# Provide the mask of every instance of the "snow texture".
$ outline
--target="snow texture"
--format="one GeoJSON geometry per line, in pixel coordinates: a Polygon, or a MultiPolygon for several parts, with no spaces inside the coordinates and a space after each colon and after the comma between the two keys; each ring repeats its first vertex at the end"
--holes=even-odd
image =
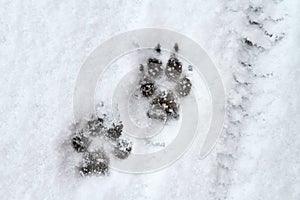
{"type": "Polygon", "coordinates": [[[0,149],[0,194],[2,199],[170,199],[271,200],[283,199],[300,200],[300,138],[299,134],[300,106],[299,96],[300,90],[300,26],[299,22],[300,2],[296,0],[239,0],[221,1],[215,0],[163,1],[138,0],[128,1],[83,1],[79,0],[61,1],[42,1],[2,0],[0,4],[0,89],[1,93],[0,106],[0,129],[2,135],[0,149]],[[171,29],[191,37],[205,49],[216,65],[223,79],[227,97],[226,120],[223,133],[216,147],[208,157],[203,160],[197,158],[198,148],[194,146],[177,162],[171,166],[158,172],[141,175],[135,175],[112,171],[108,177],[80,177],[75,174],[76,163],[81,159],[64,143],[69,138],[66,133],[67,125],[71,123],[73,115],[72,104],[73,91],[77,75],[81,66],[90,53],[100,44],[112,36],[122,32],[145,27],[155,27],[171,29]]]}

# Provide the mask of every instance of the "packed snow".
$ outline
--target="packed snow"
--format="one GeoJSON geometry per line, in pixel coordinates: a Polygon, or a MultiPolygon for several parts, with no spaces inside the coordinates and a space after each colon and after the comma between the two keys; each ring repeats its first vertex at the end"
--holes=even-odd
{"type": "MultiPolygon", "coordinates": [[[[267,200],[286,199],[295,200],[300,199],[300,138],[299,134],[300,106],[299,96],[300,90],[300,26],[299,22],[300,2],[296,0],[240,0],[220,1],[216,0],[164,1],[137,0],[131,1],[46,1],[18,1],[1,0],[0,5],[0,88],[1,94],[0,105],[0,128],[2,135],[0,150],[1,159],[0,172],[0,199],[169,199],[190,199],[205,200],[209,199],[250,200],[262,199],[267,200]],[[75,167],[80,159],[67,144],[68,136],[68,127],[73,121],[73,96],[77,75],[86,58],[102,43],[113,36],[126,31],[147,27],[154,27],[174,30],[191,38],[202,46],[218,68],[224,84],[226,95],[226,114],[224,128],[222,135],[213,151],[204,159],[199,159],[199,147],[193,146],[176,162],[168,167],[156,172],[144,174],[130,174],[111,170],[110,176],[92,177],[80,177],[75,171],[75,167]]],[[[154,142],[157,147],[165,145],[154,142]]]]}

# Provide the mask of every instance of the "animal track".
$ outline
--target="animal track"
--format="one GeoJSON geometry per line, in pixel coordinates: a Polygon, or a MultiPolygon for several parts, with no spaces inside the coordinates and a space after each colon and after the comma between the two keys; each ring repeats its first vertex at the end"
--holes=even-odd
{"type": "Polygon", "coordinates": [[[132,143],[124,138],[121,138],[123,129],[123,125],[122,122],[116,123],[110,125],[106,122],[109,120],[106,116],[102,118],[93,116],[88,119],[83,120],[72,125],[74,126],[71,129],[72,133],[71,138],[71,143],[73,147],[76,152],[82,154],[82,161],[78,168],[79,174],[83,176],[90,175],[107,175],[109,171],[109,157],[106,151],[102,146],[97,145],[96,149],[90,148],[92,142],[98,140],[109,144],[113,149],[112,153],[116,158],[121,159],[126,159],[130,154],[132,150],[132,143]]]}
{"type": "MultiPolygon", "coordinates": [[[[169,119],[179,119],[180,98],[188,96],[192,88],[192,81],[184,74],[183,65],[177,56],[179,49],[178,45],[175,44],[173,53],[165,64],[158,58],[152,56],[147,59],[145,66],[141,64],[140,66],[139,89],[142,97],[148,101],[149,105],[148,109],[146,113],[149,118],[159,120],[163,122],[169,119]]],[[[82,160],[78,167],[79,174],[83,176],[92,175],[107,175],[109,172],[109,168],[110,158],[107,153],[107,149],[105,144],[108,144],[111,154],[118,159],[126,159],[132,151],[132,142],[121,137],[122,136],[123,126],[122,122],[115,123],[110,120],[107,115],[103,115],[103,117],[93,116],[87,119],[82,120],[72,126],[71,144],[76,152],[82,155],[82,160]]],[[[155,48],[156,53],[161,54],[161,48],[159,44],[155,48]]],[[[188,66],[188,70],[191,71],[191,66],[188,66]]]]}
{"type": "MultiPolygon", "coordinates": [[[[171,54],[171,55],[164,67],[163,63],[160,59],[153,57],[149,57],[147,61],[147,67],[141,64],[140,71],[140,89],[141,93],[144,97],[149,99],[149,110],[147,111],[147,115],[149,118],[156,119],[164,121],[172,118],[176,120],[179,116],[178,112],[180,107],[178,98],[188,96],[192,88],[192,83],[190,79],[183,73],[183,68],[182,63],[177,56],[177,52],[179,51],[179,47],[177,43],[174,46],[175,52],[171,54]],[[158,84],[159,80],[165,80],[173,86],[172,88],[166,89],[164,85],[158,84]]],[[[161,47],[159,43],[154,49],[157,53],[161,54],[161,47]]],[[[188,66],[188,70],[191,71],[191,66],[188,66]]]]}

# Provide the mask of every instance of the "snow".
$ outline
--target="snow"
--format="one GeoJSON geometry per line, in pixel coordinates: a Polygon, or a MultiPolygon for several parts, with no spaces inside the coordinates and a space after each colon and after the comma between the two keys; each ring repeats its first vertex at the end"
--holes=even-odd
{"type": "Polygon", "coordinates": [[[1,199],[192,199],[300,199],[300,144],[299,129],[300,109],[299,105],[300,79],[300,29],[299,18],[300,4],[298,0],[269,1],[265,0],[243,1],[192,0],[188,1],[74,1],[17,1],[1,0],[0,5],[0,88],[1,94],[0,105],[0,128],[2,136],[0,148],[0,193],[1,199]],[[156,27],[172,29],[186,35],[200,44],[215,63],[223,79],[227,100],[226,116],[223,134],[212,153],[204,159],[198,159],[199,147],[194,146],[179,160],[172,165],[157,172],[139,175],[127,174],[111,170],[110,176],[82,178],[75,174],[74,168],[79,158],[65,142],[67,138],[67,128],[73,119],[73,95],[76,79],[81,66],[94,49],[112,36],[126,31],[146,27],[156,27]],[[248,23],[250,19],[262,23],[263,27],[248,23]],[[253,46],[245,44],[245,39],[253,42],[253,46]]]}

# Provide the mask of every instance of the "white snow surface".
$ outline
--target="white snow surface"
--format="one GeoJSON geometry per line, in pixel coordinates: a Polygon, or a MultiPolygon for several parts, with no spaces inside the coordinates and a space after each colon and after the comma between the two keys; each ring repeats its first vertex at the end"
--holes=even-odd
{"type": "Polygon", "coordinates": [[[0,199],[142,199],[186,199],[275,200],[283,199],[296,200],[300,199],[300,138],[299,134],[300,108],[299,96],[300,92],[300,2],[296,0],[238,0],[222,1],[218,0],[160,1],[141,0],[125,1],[82,1],[78,0],[62,1],[33,0],[29,1],[15,0],[0,0],[0,128],[2,136],[0,142],[0,199]],[[208,157],[202,160],[197,157],[198,149],[195,145],[176,163],[158,172],[140,175],[135,175],[112,171],[108,177],[79,177],[75,172],[76,159],[70,158],[72,149],[66,148],[67,130],[68,126],[73,120],[73,94],[76,78],[81,66],[92,51],[104,41],[115,35],[126,31],[146,27],[166,28],[177,31],[190,37],[202,46],[217,66],[223,80],[227,99],[226,117],[224,130],[216,147],[208,157]]]}

